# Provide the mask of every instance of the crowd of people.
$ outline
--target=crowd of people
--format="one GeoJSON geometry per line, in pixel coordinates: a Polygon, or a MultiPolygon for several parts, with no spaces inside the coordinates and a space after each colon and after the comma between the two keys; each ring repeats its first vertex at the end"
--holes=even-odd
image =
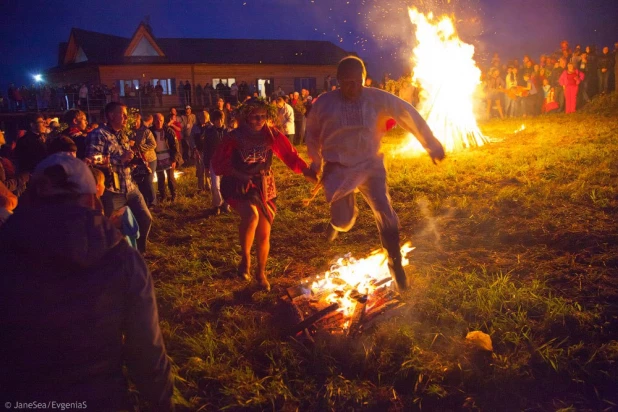
{"type": "Polygon", "coordinates": [[[528,55],[524,55],[521,63],[516,59],[504,64],[498,54],[494,54],[489,67],[483,73],[483,80],[481,94],[484,98],[486,118],[491,118],[495,113],[501,117],[534,116],[543,113],[560,112],[571,113],[598,94],[603,95],[618,89],[618,42],[614,44],[613,50],[606,46],[599,51],[592,45],[583,48],[578,44],[572,49],[567,40],[561,42],[560,49],[552,54],[542,54],[536,62],[528,55]]]}
{"type": "Polygon", "coordinates": [[[443,159],[445,151],[412,105],[382,90],[365,88],[366,69],[358,57],[342,59],[336,75],[342,87],[313,100],[306,91],[278,97],[276,104],[252,97],[231,111],[220,98],[215,108],[194,113],[188,104],[180,117],[175,108],[165,114],[143,115],[128,110],[124,103],[108,102],[101,124],[88,125],[84,111],[70,108],[62,119],[68,127],[54,134],[50,123],[41,113],[29,114],[29,129],[14,145],[0,139],[0,263],[3,286],[0,296],[4,309],[0,317],[4,355],[0,356],[3,373],[0,387],[14,399],[54,399],[61,402],[85,399],[88,408],[111,410],[129,409],[124,365],[141,396],[157,410],[172,410],[173,381],[159,325],[152,279],[143,258],[147,253],[148,236],[157,202],[166,201],[166,181],[173,202],[176,196],[174,170],[185,161],[196,163],[198,191],[210,188],[213,214],[235,211],[240,217],[238,231],[242,254],[237,273],[240,279],[253,280],[264,290],[271,290],[266,268],[270,247],[270,233],[276,213],[277,190],[271,164],[275,155],[291,170],[317,185],[319,174],[331,209],[331,221],[327,231],[330,242],[353,226],[356,215],[355,191],[363,193],[376,217],[380,238],[388,254],[388,266],[397,287],[403,291],[407,285],[399,244],[398,220],[390,202],[380,142],[385,130],[381,113],[389,115],[419,139],[434,161],[443,159]],[[295,149],[294,106],[303,104],[303,116],[309,113],[306,139],[311,165],[306,163],[295,149]],[[340,137],[342,133],[357,136],[364,144],[357,146],[340,137]],[[251,248],[256,245],[257,269],[252,271],[251,248]],[[158,197],[153,187],[153,173],[158,178],[158,197]],[[183,158],[183,142],[189,151],[183,158]]]}
{"type": "MultiPolygon", "coordinates": [[[[361,58],[347,57],[338,64],[336,86],[327,78],[320,96],[306,89],[287,94],[281,89],[269,91],[270,99],[258,99],[247,85],[198,93],[186,80],[183,86],[183,112],[171,107],[167,113],[142,114],[109,97],[98,124],[89,124],[84,110],[67,105],[63,119],[50,119],[38,112],[28,114],[28,130],[8,144],[0,132],[0,261],[3,283],[0,300],[4,303],[0,323],[5,351],[0,360],[4,373],[0,386],[17,398],[88,399],[88,407],[123,410],[128,404],[124,365],[141,395],[157,409],[172,410],[173,381],[159,325],[152,278],[144,261],[154,214],[165,203],[172,205],[178,197],[174,172],[183,165],[196,166],[196,193],[210,193],[210,216],[235,211],[240,217],[238,233],[242,253],[236,275],[267,291],[271,288],[266,272],[277,194],[271,159],[278,157],[294,173],[302,174],[308,182],[322,186],[331,212],[325,236],[330,242],[354,226],[357,214],[356,192],[362,193],[376,219],[380,240],[388,255],[388,267],[397,289],[408,288],[399,245],[399,220],[391,204],[380,144],[391,119],[418,139],[435,163],[445,158],[443,147],[408,99],[401,99],[371,84],[361,58]],[[294,146],[306,143],[310,164],[301,157],[294,146]],[[252,270],[251,251],[255,242],[258,269],[252,270]]],[[[591,48],[571,50],[565,41],[558,56],[542,56],[537,64],[525,55],[521,68],[516,60],[504,66],[496,54],[484,80],[488,117],[495,107],[500,117],[531,115],[558,110],[575,111],[578,99],[588,100],[596,93],[609,93],[615,63],[606,47],[598,57],[591,48]]]]}

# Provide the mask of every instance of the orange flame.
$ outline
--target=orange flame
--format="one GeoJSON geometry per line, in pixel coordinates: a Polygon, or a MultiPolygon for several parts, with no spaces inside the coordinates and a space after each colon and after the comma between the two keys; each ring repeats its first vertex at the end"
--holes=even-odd
{"type": "MultiPolygon", "coordinates": [[[[366,258],[357,260],[349,254],[337,260],[323,276],[317,276],[315,281],[311,284],[311,289],[314,294],[319,294],[331,291],[324,300],[330,304],[335,303],[339,304],[339,310],[348,320],[354,312],[357,302],[353,295],[369,295],[378,288],[389,286],[392,282],[387,264],[387,254],[381,249],[373,252],[366,258]],[[381,283],[385,278],[387,282],[381,283]]],[[[414,249],[408,241],[401,249],[403,267],[409,265],[409,260],[406,256],[414,249]]]]}
{"type": "MultiPolygon", "coordinates": [[[[409,10],[410,19],[415,26],[417,45],[414,49],[412,59],[414,70],[413,82],[421,87],[418,109],[444,147],[445,151],[451,152],[471,147],[481,146],[490,141],[480,132],[473,111],[473,96],[480,83],[480,70],[473,59],[474,47],[461,41],[457,35],[452,21],[447,15],[435,20],[432,12],[426,15],[414,8],[409,10]]],[[[413,135],[409,135],[397,152],[400,154],[423,149],[413,135]]]]}

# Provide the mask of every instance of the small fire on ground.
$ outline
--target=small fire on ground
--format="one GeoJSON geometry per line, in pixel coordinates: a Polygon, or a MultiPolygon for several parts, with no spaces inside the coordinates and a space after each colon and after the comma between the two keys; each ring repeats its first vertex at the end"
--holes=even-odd
{"type": "MultiPolygon", "coordinates": [[[[177,181],[184,173],[184,172],[176,170],[174,172],[174,176],[177,181]]],[[[155,183],[158,181],[157,174],[158,173],[154,173],[154,177],[153,182],[155,183]]]]}
{"type": "MultiPolygon", "coordinates": [[[[414,8],[409,10],[410,19],[414,25],[417,44],[412,53],[413,78],[412,83],[420,87],[419,103],[417,108],[447,152],[452,152],[467,148],[481,146],[490,141],[479,129],[474,113],[474,95],[481,82],[481,72],[474,60],[474,47],[463,42],[457,35],[452,19],[446,15],[438,19],[431,13],[425,15],[414,8]]],[[[424,150],[417,140],[409,134],[395,153],[399,155],[410,154],[424,150]]]]}
{"type": "MultiPolygon", "coordinates": [[[[387,265],[387,254],[381,249],[371,253],[368,257],[358,260],[348,254],[337,260],[325,274],[303,279],[297,287],[288,288],[287,293],[282,299],[292,303],[298,314],[298,323],[291,328],[290,334],[295,335],[304,331],[308,333],[308,329],[314,326],[320,330],[338,334],[354,335],[359,333],[374,323],[377,318],[388,310],[404,306],[397,292],[390,287],[393,282],[387,265]]],[[[414,249],[408,241],[401,249],[404,267],[410,264],[406,256],[414,249]]]]}

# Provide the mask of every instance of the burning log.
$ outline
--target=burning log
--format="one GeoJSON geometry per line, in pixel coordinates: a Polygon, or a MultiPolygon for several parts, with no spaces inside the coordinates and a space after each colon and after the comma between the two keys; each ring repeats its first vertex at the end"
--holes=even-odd
{"type": "Polygon", "coordinates": [[[293,327],[290,332],[290,335],[294,336],[298,333],[311,326],[318,321],[330,313],[336,311],[339,307],[338,303],[334,303],[305,319],[293,327]]]}
{"type": "MultiPolygon", "coordinates": [[[[367,329],[367,322],[372,322],[380,315],[391,308],[402,306],[398,294],[389,287],[392,282],[384,251],[376,251],[364,259],[356,260],[349,254],[340,259],[324,274],[302,279],[299,285],[288,288],[280,301],[293,308],[282,309],[290,314],[289,319],[284,323],[292,326],[283,327],[287,335],[297,336],[301,331],[311,340],[310,333],[316,329],[348,336],[354,336],[367,329]]],[[[412,249],[408,243],[403,246],[404,266],[408,264],[406,256],[412,249]]]]}

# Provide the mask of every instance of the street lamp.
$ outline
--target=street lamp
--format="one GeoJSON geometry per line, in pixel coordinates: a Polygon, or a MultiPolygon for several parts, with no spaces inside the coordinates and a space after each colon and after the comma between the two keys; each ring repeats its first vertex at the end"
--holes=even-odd
{"type": "Polygon", "coordinates": [[[35,82],[40,83],[38,82],[42,82],[43,78],[44,77],[40,74],[36,74],[34,75],[33,76],[33,77],[35,81],[35,82]]]}

